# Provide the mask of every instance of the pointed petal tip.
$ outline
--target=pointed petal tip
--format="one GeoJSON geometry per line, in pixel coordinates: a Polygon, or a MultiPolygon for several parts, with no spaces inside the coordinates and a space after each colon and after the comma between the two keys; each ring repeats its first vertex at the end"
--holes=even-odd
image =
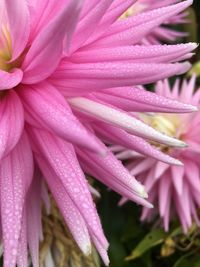
{"type": "Polygon", "coordinates": [[[185,106],[186,109],[187,107],[187,112],[195,112],[199,111],[199,107],[187,104],[183,105],[185,106]]]}
{"type": "Polygon", "coordinates": [[[175,147],[186,148],[188,145],[184,142],[181,140],[174,138],[168,138],[168,142],[167,142],[169,146],[175,147]]]}
{"type": "Polygon", "coordinates": [[[190,42],[189,44],[188,42],[188,46],[190,46],[191,50],[195,50],[199,45],[199,44],[194,42],[190,42]]]}
{"type": "Polygon", "coordinates": [[[146,202],[142,204],[143,206],[144,207],[149,209],[153,209],[154,208],[153,204],[147,201],[144,201],[146,202]]]}
{"type": "Polygon", "coordinates": [[[82,248],[82,252],[83,252],[85,256],[90,256],[92,251],[92,247],[90,242],[89,244],[88,242],[84,244],[83,243],[81,250],[82,248]]]}
{"type": "MultiPolygon", "coordinates": [[[[181,63],[180,69],[178,70],[176,75],[180,75],[185,73],[189,71],[190,70],[192,66],[191,63],[187,62],[183,62],[185,63],[181,63]]],[[[179,62],[178,64],[180,64],[179,62]]]]}
{"type": "Polygon", "coordinates": [[[137,186],[136,187],[137,192],[140,197],[143,198],[148,198],[148,195],[143,185],[138,182],[137,186]]]}
{"type": "Polygon", "coordinates": [[[149,206],[146,208],[153,209],[154,207],[154,205],[150,203],[149,202],[149,206]]]}
{"type": "Polygon", "coordinates": [[[184,166],[184,165],[180,160],[174,159],[174,163],[172,164],[179,166],[184,166]]]}

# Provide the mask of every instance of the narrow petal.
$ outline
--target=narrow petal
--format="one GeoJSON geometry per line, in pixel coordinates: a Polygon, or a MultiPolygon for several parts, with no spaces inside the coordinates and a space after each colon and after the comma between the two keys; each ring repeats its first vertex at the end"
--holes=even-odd
{"type": "Polygon", "coordinates": [[[48,163],[48,166],[52,169],[55,176],[57,176],[64,187],[67,193],[81,214],[88,225],[89,229],[98,239],[102,246],[106,246],[107,242],[104,236],[100,221],[95,207],[84,175],[82,171],[76,158],[76,155],[71,145],[59,139],[47,132],[36,129],[29,129],[29,133],[32,137],[32,139],[39,150],[41,155],[45,158],[48,163]]]}
{"type": "MultiPolygon", "coordinates": [[[[85,154],[85,158],[92,159],[93,157],[92,163],[95,165],[99,166],[99,170],[102,169],[102,174],[107,173],[104,180],[106,179],[107,175],[114,177],[112,178],[113,182],[116,181],[120,184],[124,185],[124,187],[128,188],[130,192],[137,194],[142,197],[145,197],[146,195],[144,188],[140,183],[136,181],[136,179],[132,176],[130,174],[122,164],[119,160],[117,160],[115,156],[109,151],[108,151],[106,156],[104,157],[92,154],[92,153],[84,151],[84,152],[77,149],[78,155],[80,155],[82,159],[83,158],[85,154]]],[[[109,182],[112,183],[112,181],[109,182]]]]}
{"type": "Polygon", "coordinates": [[[191,66],[188,62],[182,63],[167,64],[145,63],[127,63],[123,62],[107,62],[95,63],[79,64],[75,64],[68,62],[63,62],[55,72],[51,79],[52,83],[57,87],[61,87],[66,88],[66,93],[69,93],[69,89],[73,88],[71,95],[76,93],[77,89],[81,89],[77,93],[82,94],[94,91],[101,89],[124,86],[129,86],[145,84],[149,83],[175,75],[182,74],[189,70],[191,66]]]}
{"type": "Polygon", "coordinates": [[[22,267],[28,266],[28,255],[27,238],[27,226],[26,213],[26,209],[23,210],[22,224],[20,236],[19,240],[18,251],[17,262],[17,266],[22,267]]]}
{"type": "MultiPolygon", "coordinates": [[[[147,158],[143,160],[138,164],[130,170],[130,173],[135,176],[142,173],[146,171],[150,168],[155,164],[155,160],[148,158],[147,158]]],[[[153,180],[153,177],[152,178],[153,180]]]]}
{"type": "Polygon", "coordinates": [[[1,99],[0,108],[0,134],[1,138],[0,147],[0,159],[4,156],[6,156],[15,146],[19,140],[23,130],[24,124],[24,113],[22,105],[20,100],[16,93],[13,91],[11,92],[10,92],[5,96],[1,99]]]}
{"type": "Polygon", "coordinates": [[[196,48],[197,48],[197,43],[187,43],[189,44],[167,45],[155,45],[145,46],[141,45],[129,46],[101,48],[83,49],[82,51],[78,51],[71,56],[71,61],[75,63],[84,63],[107,62],[123,61],[135,63],[146,63],[149,59],[153,63],[169,63],[179,61],[185,56],[196,48]]]}
{"type": "Polygon", "coordinates": [[[179,196],[181,196],[183,192],[183,181],[184,183],[183,179],[184,179],[185,166],[177,167],[178,166],[173,166],[171,167],[172,177],[172,182],[174,185],[176,191],[179,196]]]}
{"type": "Polygon", "coordinates": [[[171,146],[178,146],[183,147],[186,145],[182,141],[172,138],[159,132],[158,132],[149,126],[129,115],[116,109],[110,107],[83,97],[74,98],[68,99],[71,105],[79,110],[96,118],[97,119],[104,121],[115,126],[117,126],[125,130],[130,133],[137,135],[137,136],[153,140],[171,146]]]}
{"type": "Polygon", "coordinates": [[[110,263],[109,258],[107,252],[107,250],[103,247],[102,246],[100,242],[99,244],[99,242],[95,237],[94,235],[92,238],[92,239],[94,243],[96,248],[97,248],[97,250],[99,253],[103,261],[106,266],[109,266],[109,261],[110,263]]]}
{"type": "Polygon", "coordinates": [[[42,228],[41,213],[41,174],[37,171],[36,171],[29,191],[28,194],[26,205],[27,223],[27,238],[31,259],[33,266],[34,267],[39,267],[39,249],[40,237],[42,228]]]}
{"type": "Polygon", "coordinates": [[[104,123],[96,123],[93,127],[96,131],[99,136],[100,133],[100,137],[103,137],[103,141],[105,138],[109,143],[114,144],[112,143],[117,144],[122,146],[125,147],[130,150],[131,149],[132,149],[134,153],[136,151],[147,156],[152,157],[160,161],[171,164],[182,165],[182,164],[179,160],[175,159],[159,150],[151,145],[143,139],[139,137],[132,135],[131,135],[123,130],[120,129],[104,123]]]}
{"type": "Polygon", "coordinates": [[[80,22],[78,26],[75,34],[73,40],[73,45],[72,49],[74,49],[70,52],[73,52],[82,46],[87,39],[95,30],[98,25],[99,22],[102,18],[104,14],[113,1],[114,0],[102,0],[98,2],[97,2],[92,9],[80,22]]]}
{"type": "Polygon", "coordinates": [[[200,192],[200,175],[199,166],[194,162],[190,161],[186,161],[185,164],[185,171],[188,182],[194,190],[196,190],[200,192]]]}
{"type": "Polygon", "coordinates": [[[61,137],[70,142],[84,147],[100,154],[104,154],[104,150],[99,143],[96,137],[83,126],[77,119],[73,114],[65,99],[63,97],[54,87],[44,81],[43,83],[37,84],[37,86],[32,86],[20,88],[19,93],[25,107],[25,109],[36,122],[35,126],[40,125],[41,128],[47,129],[61,137]]]}
{"type": "Polygon", "coordinates": [[[167,179],[167,176],[164,176],[164,178],[163,176],[161,180],[160,178],[159,185],[159,209],[160,215],[162,218],[165,214],[166,209],[169,197],[170,197],[170,191],[171,183],[170,179],[167,179]]]}
{"type": "Polygon", "coordinates": [[[162,162],[157,162],[155,168],[154,173],[154,177],[152,177],[156,180],[157,180],[162,177],[162,176],[167,170],[167,169],[171,166],[167,164],[162,162]]]}
{"type": "Polygon", "coordinates": [[[93,42],[100,37],[103,33],[107,31],[108,27],[114,22],[119,19],[119,18],[128,8],[134,4],[137,0],[127,0],[125,1],[121,0],[113,1],[111,5],[108,9],[107,11],[102,18],[98,26],[98,31],[94,31],[92,35],[90,37],[86,42],[86,44],[93,42]]]}
{"type": "Polygon", "coordinates": [[[115,101],[113,104],[117,106],[119,101],[119,107],[128,111],[150,112],[154,112],[181,113],[193,111],[197,111],[196,107],[189,104],[185,104],[180,102],[176,100],[172,100],[169,95],[166,97],[147,91],[143,88],[139,87],[120,87],[116,88],[106,89],[100,93],[95,93],[98,99],[112,104],[109,99],[112,101],[113,96],[118,98],[118,103],[115,97],[113,100],[115,101]],[[124,100],[124,105],[122,104],[124,100]],[[120,102],[121,99],[122,105],[120,102]],[[126,105],[128,106],[126,109],[126,105]]]}
{"type": "MultiPolygon", "coordinates": [[[[67,31],[71,31],[71,24],[66,23],[66,18],[72,14],[74,14],[76,19],[77,8],[79,13],[79,1],[75,1],[71,0],[54,19],[49,22],[38,35],[36,39],[33,42],[27,54],[23,63],[22,67],[24,71],[23,83],[30,84],[42,81],[50,75],[55,69],[60,61],[63,49],[63,41],[67,31]]],[[[73,19],[69,21],[73,24],[73,19]]]]}
{"type": "Polygon", "coordinates": [[[77,148],[78,157],[85,172],[91,175],[103,183],[116,192],[132,201],[149,208],[153,207],[149,202],[141,197],[147,197],[146,193],[143,186],[136,181],[134,177],[130,175],[130,174],[122,164],[113,156],[111,157],[107,155],[107,164],[109,161],[112,166],[105,166],[105,162],[101,163],[102,157],[94,161],[94,157],[88,153],[85,153],[77,148]],[[117,167],[116,171],[113,166],[117,167]]]}
{"type": "Polygon", "coordinates": [[[65,221],[69,228],[75,240],[82,251],[85,255],[89,255],[91,252],[91,244],[89,235],[86,223],[85,222],[79,211],[67,193],[64,187],[58,177],[54,175],[54,173],[48,166],[43,159],[37,156],[36,156],[39,166],[40,166],[46,180],[56,202],[65,220],[65,221]]]}
{"type": "Polygon", "coordinates": [[[156,9],[136,15],[120,21],[111,27],[109,29],[101,39],[95,43],[95,46],[99,46],[120,45],[131,45],[137,43],[154,29],[165,21],[172,16],[173,16],[185,9],[192,4],[192,0],[187,0],[189,1],[184,1],[175,5],[172,5],[158,9],[156,9]]]}
{"type": "Polygon", "coordinates": [[[25,197],[27,190],[27,186],[29,182],[32,178],[33,172],[33,163],[32,154],[26,135],[24,134],[13,151],[7,157],[2,160],[1,164],[0,173],[1,205],[2,225],[3,233],[4,255],[4,267],[11,267],[16,265],[18,248],[19,241],[22,224],[21,226],[25,197]]]}

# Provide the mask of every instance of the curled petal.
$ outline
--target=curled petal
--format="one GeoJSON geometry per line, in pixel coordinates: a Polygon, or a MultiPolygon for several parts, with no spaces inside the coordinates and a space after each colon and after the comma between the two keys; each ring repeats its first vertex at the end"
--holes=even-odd
{"type": "Polygon", "coordinates": [[[1,70],[0,71],[0,90],[4,90],[13,88],[18,85],[21,81],[23,77],[23,72],[19,69],[13,69],[12,72],[8,72],[1,70]]]}

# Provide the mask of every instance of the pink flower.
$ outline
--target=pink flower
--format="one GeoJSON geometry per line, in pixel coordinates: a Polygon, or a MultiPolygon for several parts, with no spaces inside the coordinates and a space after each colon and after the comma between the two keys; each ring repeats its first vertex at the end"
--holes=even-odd
{"type": "MultiPolygon", "coordinates": [[[[143,115],[144,120],[156,129],[169,135],[180,139],[188,144],[188,147],[179,150],[170,148],[170,149],[165,146],[159,146],[161,151],[167,151],[170,156],[175,157],[183,163],[183,166],[173,166],[151,158],[143,156],[127,150],[118,149],[118,158],[130,159],[127,166],[131,173],[140,181],[144,184],[149,196],[149,201],[154,204],[155,208],[151,210],[143,208],[141,219],[149,221],[155,218],[159,214],[163,222],[164,228],[167,232],[169,228],[169,221],[178,216],[185,233],[191,227],[193,219],[200,226],[197,210],[200,206],[200,129],[199,125],[200,121],[200,112],[184,115],[178,115],[166,113],[143,115]]],[[[171,90],[167,80],[158,83],[156,89],[157,94],[184,102],[190,104],[199,106],[200,102],[200,90],[195,91],[195,77],[193,76],[188,82],[185,80],[180,88],[178,79],[171,90]]],[[[125,199],[120,202],[123,203],[125,199]]]]}
{"type": "Polygon", "coordinates": [[[152,129],[126,112],[130,108],[144,110],[146,106],[152,109],[170,109],[176,112],[192,111],[194,107],[158,97],[137,88],[133,89],[128,86],[148,83],[187,71],[190,67],[190,63],[175,63],[189,58],[196,44],[184,44],[176,46],[150,46],[146,47],[134,45],[164,21],[181,12],[191,4],[190,0],[184,1],[176,5],[172,5],[140,15],[118,22],[118,17],[136,1],[110,0],[85,0],[84,5],[81,1],[67,0],[7,0],[1,1],[0,10],[1,36],[0,41],[0,87],[1,93],[0,116],[0,175],[1,225],[4,253],[4,267],[27,266],[27,243],[31,255],[34,267],[38,266],[39,241],[42,237],[41,214],[41,200],[47,202],[47,194],[41,178],[45,180],[75,240],[85,254],[90,253],[92,240],[107,265],[108,261],[106,251],[108,246],[90,193],[90,189],[80,165],[88,172],[124,196],[147,207],[151,206],[144,198],[146,194],[142,185],[136,181],[111,152],[108,151],[100,136],[112,138],[114,143],[123,143],[123,139],[127,134],[138,148],[146,153],[161,157],[167,162],[181,164],[172,158],[157,152],[150,146],[142,147],[145,142],[141,137],[174,146],[185,146],[183,142],[164,135],[152,129]],[[117,128],[116,135],[111,133],[117,128]]]}

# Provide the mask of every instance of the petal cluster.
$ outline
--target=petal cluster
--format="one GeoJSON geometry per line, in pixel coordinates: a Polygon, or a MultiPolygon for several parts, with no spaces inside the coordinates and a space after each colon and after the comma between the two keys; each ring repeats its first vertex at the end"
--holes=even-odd
{"type": "MultiPolygon", "coordinates": [[[[187,33],[182,32],[175,30],[172,26],[174,25],[187,23],[188,21],[187,17],[188,15],[188,11],[184,11],[169,18],[165,21],[164,20],[163,25],[160,25],[152,30],[152,31],[141,40],[141,44],[142,43],[146,45],[153,44],[158,44],[161,42],[173,42],[177,40],[178,38],[182,37],[187,36],[187,33]]],[[[168,5],[174,4],[180,2],[180,0],[165,0],[161,1],[151,0],[138,0],[123,14],[122,18],[128,17],[145,12],[150,11],[157,8],[165,7],[168,5]]]]}
{"type": "MultiPolygon", "coordinates": [[[[167,113],[153,114],[145,116],[149,122],[159,129],[179,138],[188,144],[188,147],[178,150],[173,148],[169,149],[160,145],[160,150],[168,151],[168,155],[175,157],[182,162],[183,166],[173,166],[165,163],[136,153],[130,150],[126,150],[115,147],[111,148],[117,151],[118,158],[129,160],[127,167],[132,174],[140,181],[144,184],[149,196],[150,202],[154,204],[155,209],[151,210],[143,208],[141,219],[145,221],[153,220],[158,215],[162,218],[164,230],[168,231],[170,221],[178,217],[182,225],[184,233],[191,227],[193,221],[200,225],[198,210],[200,203],[199,193],[200,193],[200,137],[200,132],[199,128],[200,118],[200,112],[190,114],[182,114],[176,115],[167,113]]],[[[189,81],[184,80],[181,86],[178,79],[171,89],[167,80],[159,82],[156,87],[157,94],[181,101],[188,104],[199,106],[200,102],[200,89],[195,90],[195,75],[189,81]]],[[[125,200],[124,198],[121,202],[122,204],[125,200]]]]}
{"type": "Polygon", "coordinates": [[[4,267],[27,266],[29,249],[34,267],[38,266],[39,243],[42,238],[41,205],[47,199],[46,183],[51,192],[74,238],[82,251],[86,254],[91,253],[91,242],[95,244],[105,263],[109,262],[107,255],[108,242],[104,236],[100,221],[90,193],[91,189],[85,177],[84,172],[91,174],[102,182],[122,195],[147,207],[152,207],[145,199],[147,195],[143,187],[104,144],[108,141],[120,145],[129,146],[168,163],[180,164],[178,161],[153,148],[145,139],[152,140],[176,147],[185,147],[184,142],[160,133],[139,120],[130,112],[152,110],[172,110],[176,112],[189,112],[194,110],[193,106],[177,102],[145,91],[140,85],[156,81],[177,74],[183,73],[190,68],[190,64],[182,61],[191,57],[191,52],[197,47],[194,43],[166,46],[158,45],[146,46],[138,45],[144,37],[167,20],[185,10],[193,2],[189,0],[171,4],[122,20],[117,20],[136,0],[104,0],[100,1],[62,0],[2,0],[0,7],[0,137],[0,174],[1,225],[4,254],[4,267]]]}

